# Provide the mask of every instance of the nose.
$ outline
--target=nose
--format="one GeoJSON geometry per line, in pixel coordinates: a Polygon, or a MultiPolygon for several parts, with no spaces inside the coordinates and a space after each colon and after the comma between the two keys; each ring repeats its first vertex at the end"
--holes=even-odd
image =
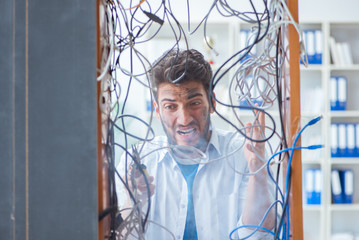
{"type": "Polygon", "coordinates": [[[189,110],[184,107],[182,107],[178,109],[177,116],[177,124],[185,126],[190,124],[193,120],[193,118],[189,110]]]}

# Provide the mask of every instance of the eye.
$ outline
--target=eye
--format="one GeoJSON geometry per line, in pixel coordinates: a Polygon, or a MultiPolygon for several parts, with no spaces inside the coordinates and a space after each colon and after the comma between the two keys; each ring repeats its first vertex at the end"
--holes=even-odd
{"type": "Polygon", "coordinates": [[[194,101],[189,104],[192,106],[197,106],[201,104],[203,102],[199,101],[194,101]]]}
{"type": "Polygon", "coordinates": [[[174,110],[176,107],[176,105],[174,104],[165,104],[164,107],[164,109],[170,110],[174,110]]]}

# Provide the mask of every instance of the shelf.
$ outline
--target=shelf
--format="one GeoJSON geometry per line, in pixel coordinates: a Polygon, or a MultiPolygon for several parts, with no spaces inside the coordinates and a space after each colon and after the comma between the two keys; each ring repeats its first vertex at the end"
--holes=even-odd
{"type": "Polygon", "coordinates": [[[322,159],[316,159],[304,158],[306,159],[302,159],[302,164],[309,165],[320,165],[322,163],[322,159]]]}
{"type": "Polygon", "coordinates": [[[353,64],[355,65],[346,66],[342,66],[330,65],[330,70],[333,71],[359,71],[359,64],[353,64]]]}
{"type": "Polygon", "coordinates": [[[359,158],[351,157],[353,158],[331,158],[331,160],[330,164],[333,165],[338,164],[342,165],[343,164],[348,165],[355,164],[359,164],[359,158]]]}
{"type": "Polygon", "coordinates": [[[322,71],[323,69],[323,65],[319,64],[309,64],[308,67],[307,67],[302,64],[300,66],[300,70],[303,71],[322,71]]]}
{"type": "Polygon", "coordinates": [[[359,119],[359,110],[351,110],[347,111],[330,111],[329,115],[330,115],[331,118],[337,118],[354,117],[358,117],[359,119]]]}
{"type": "Polygon", "coordinates": [[[359,211],[359,204],[357,203],[353,204],[331,204],[330,206],[330,210],[333,211],[359,211]]]}
{"type": "Polygon", "coordinates": [[[306,211],[311,211],[316,212],[321,211],[323,210],[323,206],[322,204],[318,205],[315,205],[303,204],[303,210],[306,211]]]}

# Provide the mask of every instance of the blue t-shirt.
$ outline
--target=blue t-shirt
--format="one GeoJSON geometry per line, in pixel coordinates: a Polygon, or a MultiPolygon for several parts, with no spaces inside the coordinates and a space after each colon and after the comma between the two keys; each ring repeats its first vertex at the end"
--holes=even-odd
{"type": "Polygon", "coordinates": [[[180,168],[183,175],[187,183],[188,193],[188,205],[186,221],[185,230],[183,240],[196,240],[198,239],[197,234],[195,218],[194,212],[193,197],[192,191],[193,189],[193,182],[199,165],[198,164],[188,165],[177,163],[180,168]]]}

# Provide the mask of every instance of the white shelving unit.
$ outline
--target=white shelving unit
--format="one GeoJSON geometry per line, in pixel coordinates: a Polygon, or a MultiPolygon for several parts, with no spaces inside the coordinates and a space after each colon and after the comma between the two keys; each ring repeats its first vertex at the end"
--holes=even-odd
{"type": "Polygon", "coordinates": [[[307,154],[303,153],[303,174],[306,168],[320,168],[322,171],[322,196],[320,205],[304,205],[303,209],[304,213],[304,239],[329,239],[333,234],[346,232],[355,235],[359,234],[358,226],[359,214],[359,184],[355,184],[356,180],[359,175],[359,158],[331,158],[331,142],[330,127],[331,123],[352,122],[359,123],[359,40],[359,22],[309,22],[307,23],[302,23],[302,29],[313,30],[322,30],[323,58],[323,63],[319,65],[315,64],[311,65],[307,68],[301,65],[301,92],[302,120],[322,114],[323,118],[318,126],[315,126],[309,136],[303,136],[302,141],[303,146],[307,145],[324,143],[325,148],[321,150],[319,154],[307,154]],[[334,168],[345,169],[354,169],[354,191],[353,204],[333,204],[331,193],[331,170],[334,168]],[[347,111],[330,111],[330,91],[329,80],[332,75],[338,75],[347,77],[347,111]],[[337,42],[348,42],[351,47],[354,64],[349,66],[337,66],[332,63],[329,41],[329,36],[333,36],[337,42]],[[313,93],[313,89],[318,89],[314,92],[319,96],[307,96],[313,93]],[[312,142],[314,137],[316,143],[312,142]]]}

